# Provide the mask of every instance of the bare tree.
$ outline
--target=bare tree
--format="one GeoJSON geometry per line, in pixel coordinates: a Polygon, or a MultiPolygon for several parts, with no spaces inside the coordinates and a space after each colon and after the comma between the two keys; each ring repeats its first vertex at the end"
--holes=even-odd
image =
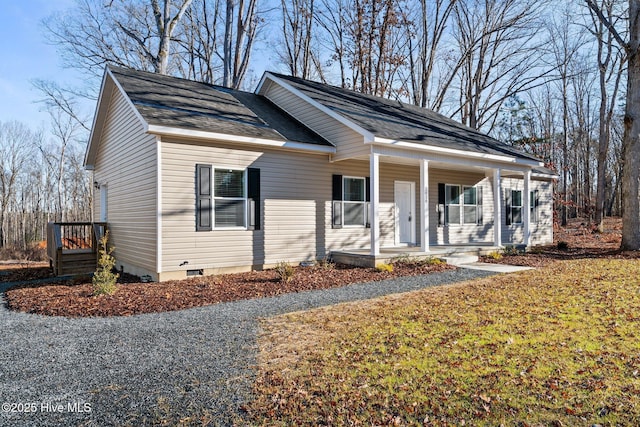
{"type": "Polygon", "coordinates": [[[180,20],[190,5],[192,0],[182,0],[175,6],[171,0],[150,0],[145,4],[131,0],[103,2],[98,0],[77,0],[76,6],[65,14],[58,14],[44,21],[47,36],[52,43],[60,47],[67,66],[72,67],[80,67],[94,75],[101,74],[103,64],[108,63],[152,71],[163,74],[168,74],[172,47],[172,36],[180,20]]]}
{"type": "Polygon", "coordinates": [[[226,0],[225,23],[222,60],[223,64],[223,78],[222,82],[223,86],[239,89],[242,85],[250,64],[252,50],[259,27],[260,19],[257,8],[257,0],[226,0]]]}
{"type": "Polygon", "coordinates": [[[41,139],[41,135],[34,133],[23,124],[19,122],[0,122],[0,159],[3,159],[0,163],[0,247],[7,246],[7,214],[15,196],[17,183],[20,175],[23,171],[25,164],[29,161],[33,154],[32,149],[41,139]]]}
{"type": "Polygon", "coordinates": [[[222,65],[217,54],[222,43],[220,35],[221,31],[221,20],[222,0],[195,0],[185,14],[183,24],[180,29],[180,33],[177,37],[177,43],[180,47],[177,56],[181,59],[178,63],[179,74],[186,78],[213,84],[222,70],[222,65]]]}
{"type": "Polygon", "coordinates": [[[314,10],[315,4],[314,0],[281,0],[281,8],[283,24],[282,28],[283,42],[282,48],[279,55],[281,60],[287,67],[292,76],[306,79],[310,78],[313,65],[319,65],[319,60],[312,50],[312,39],[314,32],[314,10]]]}
{"type": "Polygon", "coordinates": [[[410,89],[412,96],[412,102],[416,105],[436,110],[440,109],[435,99],[442,100],[450,85],[452,80],[452,73],[441,72],[437,77],[435,72],[438,62],[447,62],[441,61],[440,45],[450,20],[451,14],[457,0],[437,0],[429,2],[425,0],[421,0],[416,11],[405,10],[407,15],[405,29],[408,33],[409,53],[408,57],[409,63],[409,73],[410,89]]]}
{"type": "Polygon", "coordinates": [[[625,50],[628,61],[626,102],[624,120],[622,192],[623,206],[623,223],[621,248],[628,250],[640,250],[640,116],[640,63],[640,0],[628,0],[628,25],[629,33],[627,41],[600,7],[592,0],[585,0],[587,5],[596,15],[612,35],[621,48],[625,50]]]}
{"type": "Polygon", "coordinates": [[[457,63],[453,66],[459,86],[459,108],[454,109],[452,116],[458,116],[463,123],[473,128],[480,129],[490,132],[495,124],[499,114],[499,110],[505,100],[517,93],[528,90],[542,83],[542,78],[552,71],[548,68],[540,69],[542,51],[537,33],[541,25],[540,20],[541,1],[522,2],[517,0],[459,0],[455,5],[453,14],[454,18],[454,35],[459,51],[457,63]]]}
{"type": "MultiPolygon", "coordinates": [[[[597,177],[595,211],[595,225],[600,232],[604,231],[604,219],[606,184],[606,168],[608,159],[612,119],[616,105],[617,96],[626,61],[625,54],[615,43],[612,33],[608,31],[603,23],[592,9],[590,9],[591,20],[590,32],[597,41],[597,60],[599,75],[600,96],[599,117],[599,136],[597,166],[597,177]]],[[[620,18],[614,15],[614,7],[616,2],[612,0],[601,0],[598,5],[602,12],[612,24],[618,27],[620,18]]]]}
{"type": "Polygon", "coordinates": [[[561,15],[554,19],[546,25],[549,33],[549,43],[547,44],[550,55],[551,66],[556,70],[558,83],[560,87],[560,94],[562,101],[562,143],[561,147],[562,157],[562,166],[561,171],[562,185],[561,225],[566,226],[568,219],[568,210],[570,203],[569,180],[570,161],[569,126],[570,121],[569,112],[569,93],[572,73],[578,52],[584,43],[583,36],[572,31],[571,18],[572,10],[566,7],[561,15]]]}

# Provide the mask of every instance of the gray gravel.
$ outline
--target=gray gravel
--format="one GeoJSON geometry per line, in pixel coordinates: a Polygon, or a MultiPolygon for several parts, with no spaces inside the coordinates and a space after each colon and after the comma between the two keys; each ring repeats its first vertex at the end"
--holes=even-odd
{"type": "Polygon", "coordinates": [[[167,419],[170,426],[183,417],[191,416],[198,425],[198,417],[210,417],[213,425],[231,425],[239,415],[239,406],[248,399],[255,374],[252,368],[256,363],[258,319],[290,312],[413,290],[487,276],[494,273],[473,270],[460,269],[424,276],[400,278],[327,290],[295,293],[269,298],[233,302],[175,312],[161,313],[119,318],[68,319],[10,312],[1,301],[0,306],[0,387],[0,426],[47,426],[70,425],[102,426],[113,425],[152,425],[167,419]]]}

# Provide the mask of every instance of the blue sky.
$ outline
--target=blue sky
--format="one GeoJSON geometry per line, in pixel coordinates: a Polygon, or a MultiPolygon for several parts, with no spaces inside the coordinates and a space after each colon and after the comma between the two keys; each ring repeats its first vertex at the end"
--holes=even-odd
{"type": "Polygon", "coordinates": [[[63,69],[55,47],[46,43],[41,23],[42,19],[57,11],[66,9],[73,4],[73,0],[0,0],[2,11],[0,15],[0,54],[2,59],[0,63],[0,121],[19,120],[35,129],[47,127],[49,117],[36,102],[41,97],[31,83],[33,79],[53,80],[60,83],[72,82],[79,78],[79,74],[71,70],[63,69]]]}

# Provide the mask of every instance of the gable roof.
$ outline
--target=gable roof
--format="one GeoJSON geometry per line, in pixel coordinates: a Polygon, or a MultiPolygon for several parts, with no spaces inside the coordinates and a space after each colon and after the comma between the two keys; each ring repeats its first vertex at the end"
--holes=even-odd
{"type": "Polygon", "coordinates": [[[380,139],[408,142],[422,145],[453,149],[474,153],[511,156],[528,161],[540,162],[540,159],[501,142],[487,135],[430,110],[413,105],[380,97],[369,95],[338,87],[271,72],[266,73],[281,80],[306,96],[380,139]]]}
{"type": "Polygon", "coordinates": [[[181,130],[188,135],[198,134],[204,137],[236,136],[241,140],[256,140],[272,142],[276,145],[298,147],[317,147],[329,152],[335,150],[333,145],[286,113],[266,98],[260,95],[164,75],[112,66],[107,66],[102,84],[102,90],[100,95],[85,159],[85,164],[90,167],[96,152],[97,143],[106,119],[105,115],[113,87],[117,87],[126,95],[136,114],[150,133],[161,133],[170,130],[179,135],[181,130]]]}
{"type": "Polygon", "coordinates": [[[109,69],[138,111],[149,125],[210,131],[223,134],[261,138],[279,141],[292,141],[317,145],[332,146],[329,142],[298,122],[264,97],[256,94],[164,75],[110,66],[109,69]]]}

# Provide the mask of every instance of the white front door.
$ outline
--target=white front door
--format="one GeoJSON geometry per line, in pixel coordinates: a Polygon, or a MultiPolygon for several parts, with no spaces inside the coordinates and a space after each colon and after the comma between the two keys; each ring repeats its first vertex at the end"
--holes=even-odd
{"type": "Polygon", "coordinates": [[[395,181],[394,186],[394,195],[396,211],[395,238],[396,244],[415,244],[415,224],[417,216],[415,210],[415,182],[395,181]]]}

